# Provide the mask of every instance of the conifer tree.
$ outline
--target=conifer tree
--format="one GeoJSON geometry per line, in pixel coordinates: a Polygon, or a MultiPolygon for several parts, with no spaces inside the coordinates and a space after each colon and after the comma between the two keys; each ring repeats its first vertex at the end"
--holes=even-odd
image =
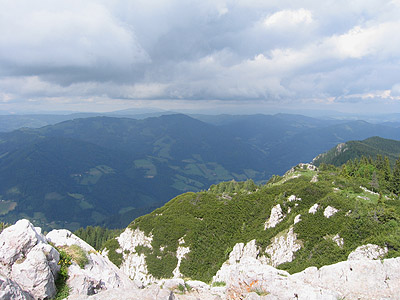
{"type": "Polygon", "coordinates": [[[398,159],[397,159],[393,170],[392,183],[392,191],[397,194],[399,194],[400,192],[400,158],[398,159]]]}

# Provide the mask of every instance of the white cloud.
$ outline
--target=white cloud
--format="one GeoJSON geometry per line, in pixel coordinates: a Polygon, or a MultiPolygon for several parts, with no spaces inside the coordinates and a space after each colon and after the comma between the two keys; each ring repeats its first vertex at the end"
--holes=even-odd
{"type": "Polygon", "coordinates": [[[150,61],[148,56],[137,40],[132,29],[122,24],[112,16],[106,8],[95,1],[79,1],[75,0],[65,1],[44,1],[35,2],[24,0],[7,1],[1,0],[0,5],[2,10],[0,21],[0,58],[3,68],[7,67],[16,72],[27,73],[31,72],[40,73],[53,72],[60,68],[69,68],[70,72],[74,69],[79,73],[81,68],[85,69],[98,68],[105,66],[120,70],[125,70],[134,64],[150,61]]]}
{"type": "Polygon", "coordinates": [[[346,33],[341,35],[336,35],[330,38],[326,42],[327,46],[330,46],[335,49],[340,58],[360,58],[371,55],[389,58],[394,55],[397,56],[400,50],[400,40],[395,38],[400,30],[400,21],[396,21],[392,22],[387,22],[364,27],[358,26],[351,29],[346,33]]]}
{"type": "Polygon", "coordinates": [[[399,93],[396,78],[400,78],[400,39],[396,38],[400,29],[400,6],[398,1],[329,0],[325,1],[306,0],[301,2],[283,0],[278,2],[255,0],[195,0],[187,2],[180,0],[116,0],[112,1],[102,0],[43,0],[39,1],[21,0],[0,0],[0,99],[10,104],[14,101],[70,98],[77,102],[80,97],[95,102],[101,99],[115,99],[115,101],[149,99],[208,99],[252,101],[256,99],[281,103],[282,99],[296,103],[328,99],[348,100],[347,95],[376,95],[382,99],[381,91],[390,91],[391,96],[399,93]]]}
{"type": "Polygon", "coordinates": [[[282,27],[293,26],[301,24],[310,24],[313,20],[311,11],[302,8],[297,10],[282,10],[275,13],[267,17],[264,22],[264,25],[268,27],[282,27]]]}

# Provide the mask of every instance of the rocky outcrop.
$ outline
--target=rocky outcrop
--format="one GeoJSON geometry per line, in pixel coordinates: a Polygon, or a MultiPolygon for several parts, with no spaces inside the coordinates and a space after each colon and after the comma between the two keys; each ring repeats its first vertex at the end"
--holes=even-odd
{"type": "Polygon", "coordinates": [[[83,250],[89,260],[84,268],[79,267],[74,261],[67,271],[69,276],[67,283],[70,289],[70,294],[86,297],[106,290],[118,288],[129,289],[137,289],[136,285],[121,271],[105,257],[96,252],[92,247],[67,230],[54,230],[45,237],[41,234],[41,230],[34,227],[28,220],[20,220],[16,224],[5,229],[0,235],[0,299],[50,299],[56,294],[55,281],[60,269],[58,264],[60,257],[59,252],[47,242],[51,242],[58,248],[67,248],[77,244],[83,250]]]}
{"type": "Polygon", "coordinates": [[[332,236],[332,241],[334,241],[341,249],[344,245],[344,239],[339,236],[339,234],[336,234],[333,238],[332,236]]]}
{"type": "Polygon", "coordinates": [[[190,252],[190,248],[188,247],[184,247],[185,242],[183,238],[183,237],[179,239],[179,245],[177,249],[176,256],[178,260],[176,268],[173,270],[173,274],[174,278],[178,278],[182,277],[182,274],[180,273],[180,269],[179,269],[183,258],[185,258],[186,254],[188,254],[190,252]]]}
{"type": "Polygon", "coordinates": [[[33,300],[34,298],[27,292],[23,290],[22,289],[17,283],[8,278],[4,277],[0,275],[0,299],[3,300],[7,300],[11,299],[18,300],[33,300]]]}
{"type": "Polygon", "coordinates": [[[309,285],[319,288],[327,288],[338,293],[340,298],[351,299],[397,299],[400,294],[400,258],[395,258],[382,261],[372,260],[347,261],[327,266],[322,267],[318,269],[314,267],[308,268],[302,272],[290,276],[294,279],[309,285]]]}
{"type": "Polygon", "coordinates": [[[128,289],[137,287],[127,276],[112,263],[110,262],[108,258],[101,255],[91,246],[79,238],[68,230],[54,230],[47,234],[46,238],[56,246],[61,248],[76,245],[85,251],[89,262],[82,268],[75,263],[70,266],[68,270],[69,277],[67,283],[70,288],[70,295],[91,295],[96,294],[102,291],[118,288],[124,288],[128,289]]]}
{"type": "Polygon", "coordinates": [[[269,219],[265,222],[264,227],[264,229],[273,228],[283,220],[285,216],[283,214],[280,204],[278,204],[272,208],[271,211],[269,219]]]}
{"type": "Polygon", "coordinates": [[[301,198],[296,196],[297,195],[293,195],[289,196],[287,200],[290,202],[297,201],[301,201],[302,199],[301,198]]]}
{"type": "MultiPolygon", "coordinates": [[[[88,263],[82,269],[74,262],[69,268],[71,295],[66,299],[73,300],[127,299],[134,300],[185,300],[210,299],[214,300],[229,299],[371,299],[397,299],[400,292],[400,258],[381,260],[370,260],[381,258],[389,250],[370,244],[359,247],[349,255],[349,260],[320,268],[312,267],[293,275],[273,267],[257,245],[254,239],[246,244],[240,243],[235,245],[227,260],[213,278],[213,284],[220,283],[214,287],[199,281],[186,281],[182,278],[162,279],[140,289],[124,274],[107,259],[70,232],[65,230],[51,232],[45,237],[27,221],[23,220],[3,231],[0,235],[1,272],[0,277],[0,299],[32,300],[37,299],[50,299],[48,287],[54,283],[54,276],[57,272],[58,252],[46,240],[51,240],[58,247],[69,247],[76,245],[82,248],[88,256],[88,263]],[[12,238],[20,242],[15,244],[12,238]],[[20,254],[14,248],[20,249],[20,254]]],[[[271,241],[276,243],[275,256],[283,248],[294,248],[298,242],[292,226],[287,232],[282,232],[271,241]]],[[[341,239],[339,235],[326,236],[336,242],[341,239]]],[[[182,238],[180,247],[184,248],[184,242],[182,238]]],[[[284,252],[281,257],[287,257],[284,252]]]]}
{"type": "Polygon", "coordinates": [[[270,245],[266,248],[265,252],[268,257],[265,261],[270,265],[276,267],[283,263],[290,262],[294,259],[294,255],[302,246],[301,242],[297,240],[297,236],[294,232],[292,225],[289,229],[279,234],[273,238],[270,245]]]}
{"type": "Polygon", "coordinates": [[[138,228],[134,230],[128,227],[117,239],[120,246],[116,251],[123,254],[123,261],[120,267],[120,269],[132,279],[144,285],[147,285],[157,280],[148,272],[148,271],[145,259],[145,254],[136,252],[136,247],[139,246],[148,247],[146,248],[152,249],[151,243],[153,238],[151,234],[148,236],[142,231],[138,228]]]}
{"type": "Polygon", "coordinates": [[[315,214],[317,211],[319,207],[319,204],[315,203],[317,204],[315,204],[312,206],[310,208],[308,212],[308,213],[315,214]]]}
{"type": "Polygon", "coordinates": [[[363,245],[358,247],[348,255],[348,260],[371,260],[380,259],[384,257],[388,252],[388,251],[387,247],[383,248],[377,245],[371,244],[366,244],[368,245],[363,245]]]}
{"type": "Polygon", "coordinates": [[[301,220],[301,215],[299,214],[295,216],[294,220],[294,224],[296,224],[300,222],[301,220]]]}
{"type": "Polygon", "coordinates": [[[256,259],[251,257],[244,257],[239,264],[231,265],[223,265],[221,269],[214,278],[213,281],[223,281],[226,285],[225,289],[226,299],[264,299],[257,296],[260,295],[267,295],[268,299],[338,299],[339,294],[331,291],[303,284],[304,282],[292,280],[290,274],[285,271],[279,270],[271,266],[267,265],[256,259]]]}
{"type": "Polygon", "coordinates": [[[370,260],[356,261],[346,261],[320,268],[312,267],[308,268],[302,272],[291,275],[284,271],[276,269],[253,257],[242,257],[239,263],[232,265],[224,264],[212,281],[222,281],[226,284],[225,289],[226,299],[345,299],[395,299],[400,293],[400,258],[384,260],[383,262],[370,260]],[[262,293],[265,298],[259,297],[262,293]]]}
{"type": "Polygon", "coordinates": [[[311,183],[315,183],[318,182],[318,175],[316,175],[318,174],[314,175],[310,181],[311,183]]]}
{"type": "Polygon", "coordinates": [[[0,292],[6,294],[12,291],[20,294],[27,298],[41,299],[50,298],[54,296],[56,292],[55,283],[55,278],[59,270],[58,262],[59,260],[59,254],[52,246],[48,244],[46,238],[41,234],[41,230],[35,227],[27,220],[19,220],[16,224],[5,229],[0,235],[0,274],[10,282],[10,287],[6,289],[2,289],[0,292]],[[19,287],[22,292],[17,292],[19,287]]]}
{"type": "Polygon", "coordinates": [[[173,292],[167,289],[160,289],[160,286],[154,285],[150,287],[145,289],[123,289],[121,288],[108,290],[91,296],[76,295],[72,295],[67,298],[67,300],[176,300],[175,296],[173,292]]]}
{"type": "Polygon", "coordinates": [[[327,218],[329,218],[336,214],[338,211],[339,210],[331,206],[327,206],[324,211],[324,216],[327,218]]]}

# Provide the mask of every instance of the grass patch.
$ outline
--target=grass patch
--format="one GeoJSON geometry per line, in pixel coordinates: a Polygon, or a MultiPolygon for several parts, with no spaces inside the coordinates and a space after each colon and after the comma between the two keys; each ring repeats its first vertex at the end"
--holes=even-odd
{"type": "Polygon", "coordinates": [[[55,282],[57,294],[51,299],[56,300],[60,300],[65,298],[69,296],[70,289],[67,284],[68,274],[68,268],[71,264],[72,263],[72,259],[71,255],[67,253],[64,249],[58,248],[56,248],[60,254],[60,261],[59,259],[58,265],[60,265],[60,270],[57,276],[57,278],[55,282]]]}
{"type": "Polygon", "coordinates": [[[226,282],[222,281],[216,281],[212,283],[212,287],[222,287],[226,286],[226,282]]]}
{"type": "Polygon", "coordinates": [[[61,247],[67,254],[70,259],[78,264],[82,269],[87,265],[89,261],[86,253],[80,246],[73,244],[75,245],[61,247]]]}

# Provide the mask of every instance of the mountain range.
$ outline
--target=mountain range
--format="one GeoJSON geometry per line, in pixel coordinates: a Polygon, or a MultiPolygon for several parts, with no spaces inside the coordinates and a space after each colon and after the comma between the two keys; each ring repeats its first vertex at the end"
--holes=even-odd
{"type": "Polygon", "coordinates": [[[400,157],[400,141],[386,139],[376,136],[360,141],[350,141],[338,144],[337,146],[324,153],[317,156],[313,161],[314,165],[319,165],[323,163],[339,166],[345,163],[349,160],[360,159],[363,157],[369,157],[376,158],[378,154],[383,157],[387,157],[392,166],[394,165],[396,160],[400,157]]]}
{"type": "Polygon", "coordinates": [[[182,192],[206,190],[210,185],[229,180],[241,181],[251,179],[258,183],[266,182],[273,174],[282,175],[287,169],[301,161],[307,162],[339,143],[356,139],[364,139],[374,135],[394,139],[400,139],[400,132],[396,127],[368,123],[363,121],[323,120],[297,115],[278,114],[272,115],[233,116],[229,115],[191,117],[180,113],[142,119],[99,116],[69,120],[39,128],[26,128],[0,133],[0,212],[2,221],[13,222],[22,217],[27,218],[45,229],[65,227],[73,230],[86,225],[101,224],[111,227],[125,227],[132,219],[151,211],[182,192]]]}

